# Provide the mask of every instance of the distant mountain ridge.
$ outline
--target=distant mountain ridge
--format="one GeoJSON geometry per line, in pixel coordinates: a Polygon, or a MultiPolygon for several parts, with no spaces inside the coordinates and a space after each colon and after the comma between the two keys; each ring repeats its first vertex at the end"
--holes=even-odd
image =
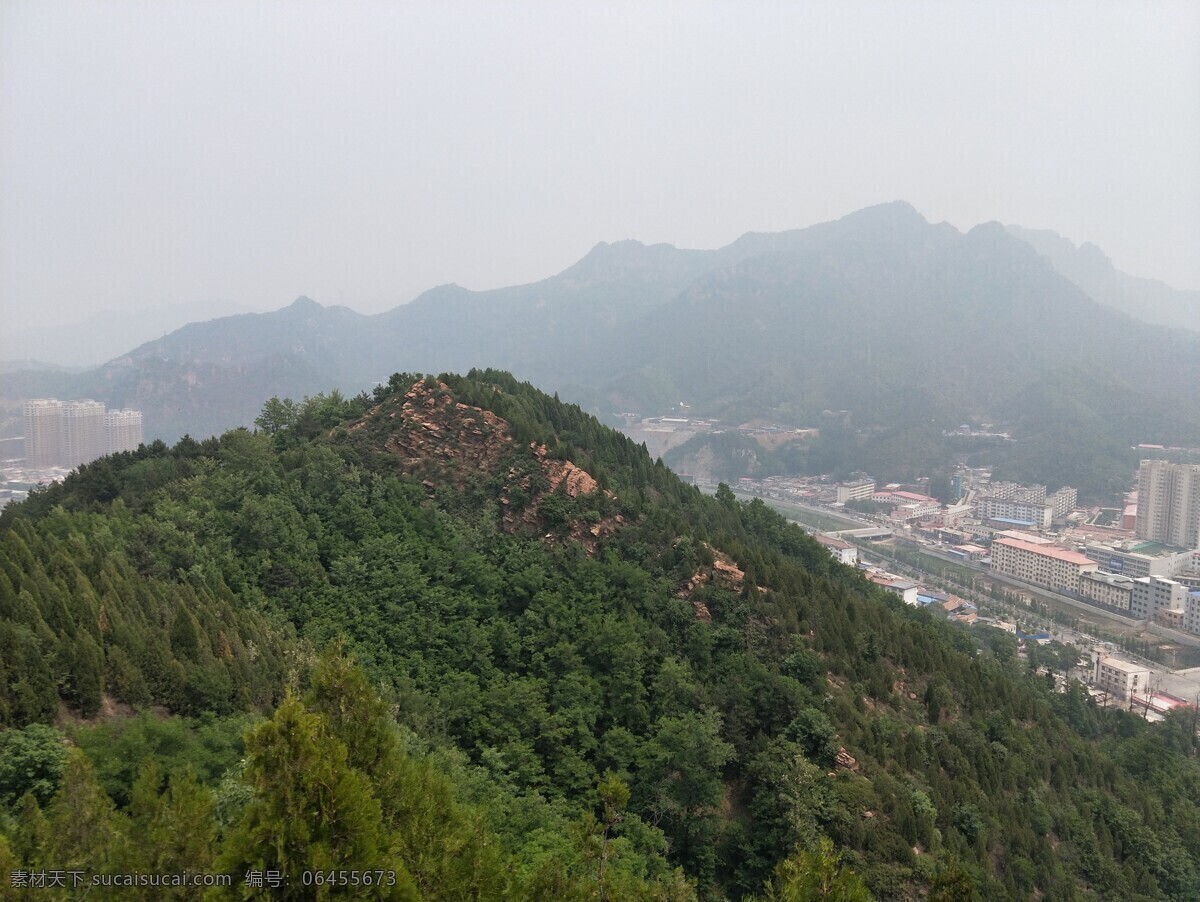
{"type": "Polygon", "coordinates": [[[84,375],[5,379],[9,398],[39,394],[50,386],[145,410],[149,433],[169,439],[250,424],[265,397],[312,395],[335,387],[354,395],[400,371],[438,372],[500,367],[605,416],[616,410],[661,413],[684,400],[694,412],[740,423],[755,417],[800,426],[821,425],[822,410],[848,410],[853,430],[915,428],[931,434],[969,419],[1005,420],[1044,447],[1062,448],[1073,441],[1117,451],[1139,441],[1200,442],[1200,336],[1139,322],[1091,297],[1027,241],[995,222],[962,233],[946,223],[930,224],[909,203],[895,202],[861,210],[835,221],[777,234],[748,234],[718,250],[688,250],[629,241],[598,245],[575,265],[538,283],[479,292],[448,284],[426,292],[411,303],[371,317],[303,298],[280,310],[191,324],[84,375]],[[1070,386],[1070,398],[1057,420],[1022,400],[1031,397],[1058,399],[1059,386],[1070,386]]]}
{"type": "Polygon", "coordinates": [[[1104,252],[1094,244],[1086,242],[1077,247],[1068,239],[1051,230],[1034,230],[1007,224],[1006,229],[1016,237],[1026,242],[1048,259],[1057,271],[1072,281],[1099,302],[1127,313],[1145,322],[1187,329],[1200,333],[1200,291],[1176,289],[1160,281],[1133,276],[1117,270],[1104,252]]]}

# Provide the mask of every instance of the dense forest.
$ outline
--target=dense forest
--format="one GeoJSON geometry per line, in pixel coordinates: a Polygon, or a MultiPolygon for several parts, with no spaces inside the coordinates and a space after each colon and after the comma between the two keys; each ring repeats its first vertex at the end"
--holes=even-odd
{"type": "Polygon", "coordinates": [[[97,875],[186,872],[231,875],[231,887],[75,887],[76,898],[723,899],[1200,899],[1200,771],[1192,713],[1152,725],[1123,711],[1098,709],[1078,684],[1059,693],[1005,642],[980,643],[968,632],[883,594],[761,503],[703,497],[622,435],[502,372],[395,377],[372,396],[270,400],[255,429],[101,458],[0,516],[0,897],[26,898],[7,874],[58,869],[97,875]]]}

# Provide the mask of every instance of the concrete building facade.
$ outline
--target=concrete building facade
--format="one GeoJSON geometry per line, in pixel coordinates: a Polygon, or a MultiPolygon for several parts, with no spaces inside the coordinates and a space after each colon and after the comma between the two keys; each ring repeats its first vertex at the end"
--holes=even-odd
{"type": "Polygon", "coordinates": [[[1140,538],[1188,549],[1200,548],[1200,465],[1178,464],[1160,460],[1142,460],[1139,468],[1137,512],[1135,534],[1140,538]]]}
{"type": "Polygon", "coordinates": [[[1165,547],[1153,542],[1138,541],[1114,544],[1090,543],[1086,545],[1084,553],[1099,564],[1102,570],[1134,578],[1153,576],[1172,577],[1190,568],[1194,560],[1192,551],[1165,547]]]}
{"type": "Polygon", "coordinates": [[[837,485],[836,490],[836,500],[840,503],[856,500],[870,500],[875,491],[875,482],[868,478],[837,485]]]}
{"type": "Polygon", "coordinates": [[[853,566],[858,562],[858,547],[837,537],[817,533],[814,537],[822,546],[826,548],[835,559],[846,565],[853,566]]]}
{"type": "Polygon", "coordinates": [[[1175,612],[1181,620],[1188,594],[1187,587],[1175,581],[1159,577],[1141,577],[1133,580],[1130,604],[1130,613],[1134,618],[1149,620],[1158,620],[1163,612],[1175,612]]]}
{"type": "Polygon", "coordinates": [[[1037,544],[1009,538],[998,538],[993,541],[991,548],[992,569],[997,572],[1052,589],[1079,593],[1081,576],[1085,573],[1097,571],[1098,565],[1084,555],[1047,544],[1037,544]]]}
{"type": "Polygon", "coordinates": [[[1064,521],[1075,508],[1078,500],[1076,488],[1063,486],[1045,500],[1052,505],[1052,517],[1055,522],[1064,521]]]}
{"type": "Polygon", "coordinates": [[[1119,699],[1128,700],[1134,693],[1144,690],[1149,684],[1151,671],[1143,666],[1112,656],[1099,656],[1094,665],[1093,682],[1096,687],[1109,693],[1119,699]]]}
{"type": "Polygon", "coordinates": [[[61,465],[63,457],[62,441],[63,423],[63,406],[60,401],[53,399],[37,399],[23,402],[23,418],[26,465],[33,468],[43,468],[61,465]]]}
{"type": "Polygon", "coordinates": [[[1081,574],[1080,580],[1080,594],[1100,604],[1126,611],[1130,610],[1132,589],[1134,581],[1132,577],[1098,571],[1081,574]]]}
{"type": "Polygon", "coordinates": [[[106,455],[108,443],[105,427],[105,404],[88,399],[68,402],[63,405],[63,466],[76,467],[106,455]]]}
{"type": "Polygon", "coordinates": [[[1028,524],[1031,528],[1045,530],[1050,528],[1053,517],[1053,506],[1042,501],[1030,501],[1015,499],[1006,499],[990,497],[983,497],[978,501],[977,510],[979,518],[985,521],[1017,521],[1028,524]]]}
{"type": "Polygon", "coordinates": [[[142,412],[130,409],[108,411],[105,415],[105,426],[107,453],[113,453],[136,450],[143,442],[142,412]]]}

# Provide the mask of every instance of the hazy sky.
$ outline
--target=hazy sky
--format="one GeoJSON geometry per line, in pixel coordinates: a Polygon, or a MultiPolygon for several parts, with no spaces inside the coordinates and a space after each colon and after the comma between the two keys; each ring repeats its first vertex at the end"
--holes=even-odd
{"type": "Polygon", "coordinates": [[[725,245],[742,233],[801,227],[880,202],[906,198],[928,218],[965,228],[993,218],[1096,242],[1126,271],[1200,288],[1200,5],[1191,0],[1040,2],[562,3],[225,2],[0,0],[0,330],[79,321],[98,311],[209,303],[213,312],[281,307],[300,294],[374,313],[442,282],[485,288],[536,280],[569,266],[597,242],[628,238],[706,248],[725,245]]]}

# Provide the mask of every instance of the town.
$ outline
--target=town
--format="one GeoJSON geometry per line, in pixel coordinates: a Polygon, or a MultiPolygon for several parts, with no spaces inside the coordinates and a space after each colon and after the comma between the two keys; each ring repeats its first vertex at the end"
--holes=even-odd
{"type": "Polygon", "coordinates": [[[1200,691],[1200,668],[1169,669],[1163,663],[1195,663],[1200,650],[1200,466],[1145,458],[1121,509],[1079,508],[1076,490],[993,481],[987,468],[959,468],[951,481],[952,503],[943,504],[928,494],[928,483],[879,485],[867,475],[839,483],[823,477],[775,477],[737,480],[738,493],[759,497],[804,526],[841,563],[862,569],[867,579],[913,606],[925,607],[961,624],[999,628],[1015,635],[1019,648],[1051,642],[1052,632],[1029,626],[1052,605],[1058,610],[1056,639],[1082,652],[1070,670],[1087,681],[1098,704],[1124,704],[1155,720],[1173,708],[1192,704],[1200,691]],[[1117,655],[1115,644],[1079,626],[1080,622],[1117,628],[1124,636],[1154,636],[1154,642],[1125,643],[1142,654],[1117,655]],[[994,616],[982,615],[979,603],[988,603],[994,616]]]}
{"type": "Polygon", "coordinates": [[[136,450],[144,438],[142,412],[133,409],[108,410],[103,403],[88,399],[82,400],[32,399],[22,404],[23,438],[11,440],[4,445],[4,459],[0,461],[0,508],[10,502],[23,500],[34,487],[62,480],[74,468],[91,462],[108,454],[136,450]]]}

